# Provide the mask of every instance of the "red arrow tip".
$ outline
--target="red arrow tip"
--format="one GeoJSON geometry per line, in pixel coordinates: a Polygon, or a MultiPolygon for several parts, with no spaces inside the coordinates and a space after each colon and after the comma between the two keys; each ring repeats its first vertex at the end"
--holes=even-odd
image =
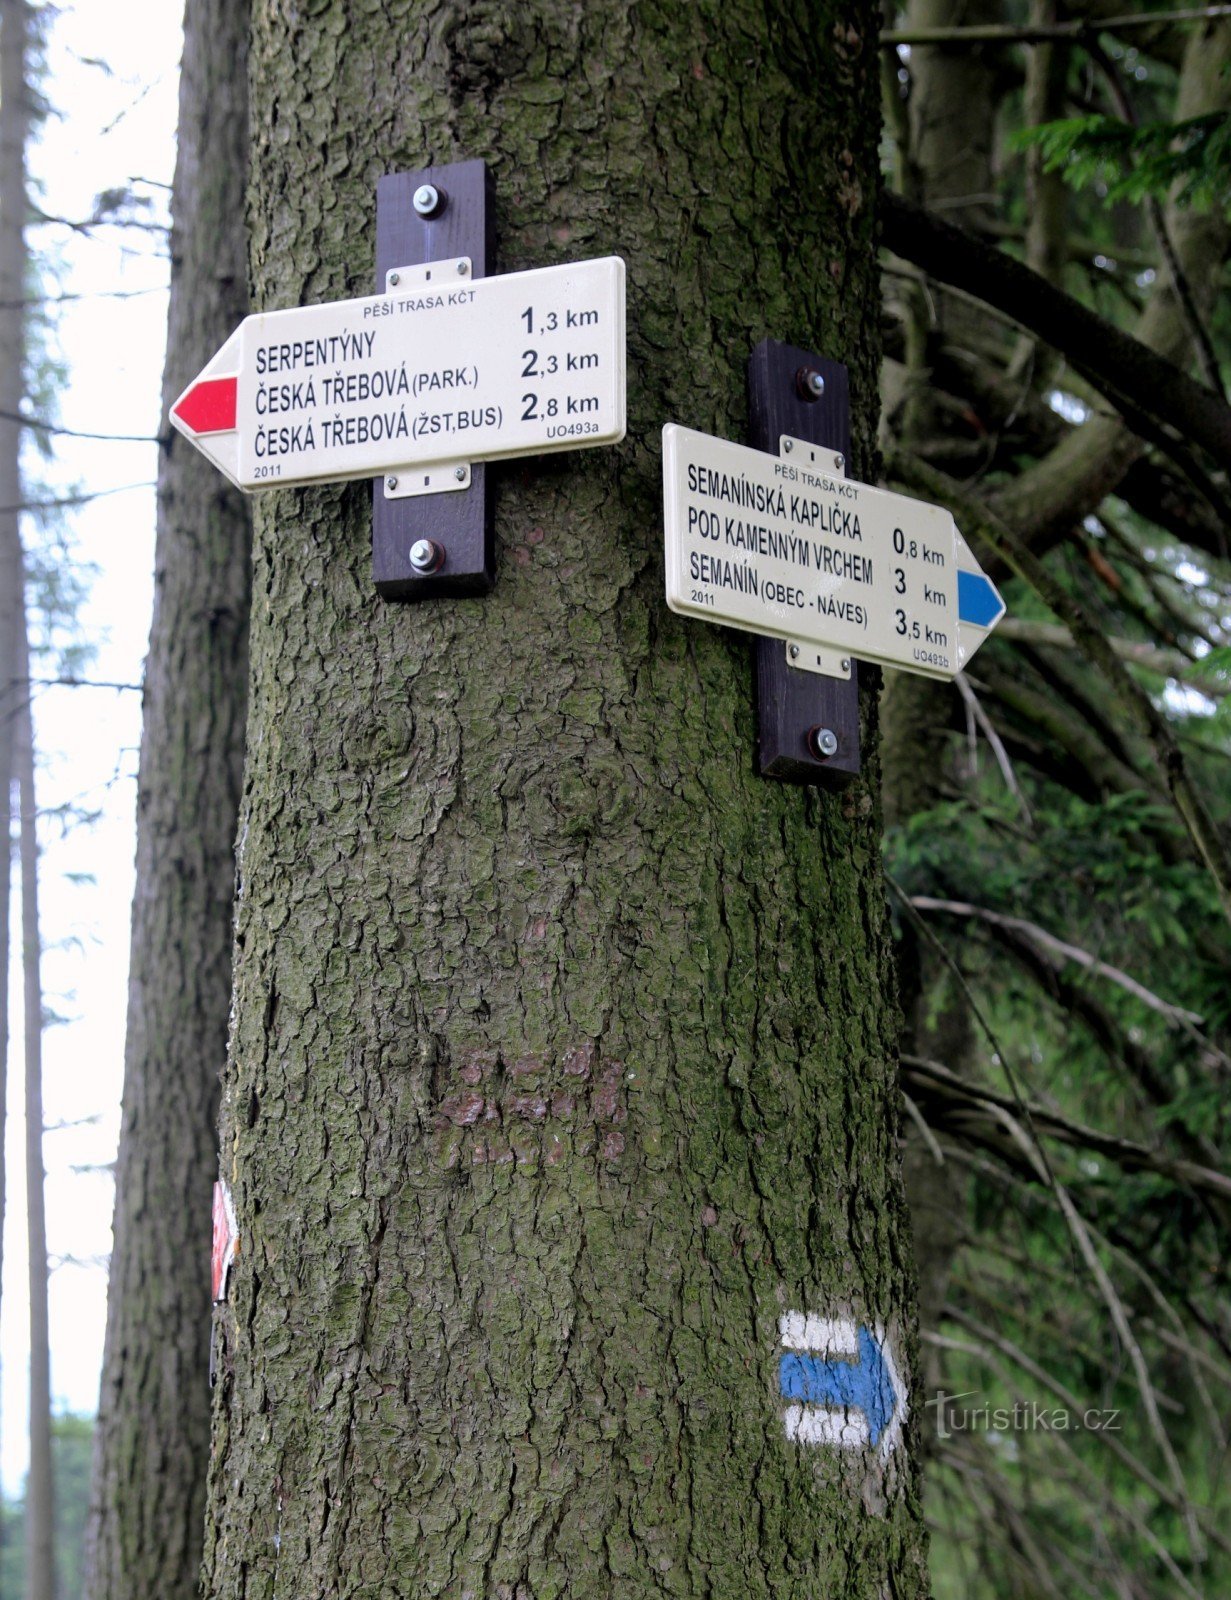
{"type": "Polygon", "coordinates": [[[192,432],[200,434],[234,430],[236,426],[237,402],[237,378],[233,376],[197,381],[172,408],[174,415],[192,432]]]}

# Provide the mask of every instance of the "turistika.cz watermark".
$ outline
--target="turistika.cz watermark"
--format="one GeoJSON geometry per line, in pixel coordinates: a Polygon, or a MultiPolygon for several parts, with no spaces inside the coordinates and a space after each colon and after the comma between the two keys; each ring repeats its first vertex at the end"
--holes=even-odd
{"type": "Polygon", "coordinates": [[[964,1406],[957,1403],[978,1395],[981,1391],[968,1391],[958,1394],[949,1394],[942,1390],[925,1404],[935,1410],[938,1438],[947,1439],[959,1433],[1081,1432],[1111,1432],[1120,1430],[1121,1410],[1091,1407],[1078,1409],[1030,1400],[1018,1400],[1011,1406],[993,1406],[989,1404],[964,1406]]]}

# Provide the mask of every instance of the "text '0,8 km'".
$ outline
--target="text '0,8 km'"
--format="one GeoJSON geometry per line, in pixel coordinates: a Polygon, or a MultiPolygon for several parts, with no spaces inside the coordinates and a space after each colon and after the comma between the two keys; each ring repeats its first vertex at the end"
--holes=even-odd
{"type": "Polygon", "coordinates": [[[486,460],[613,443],[625,434],[625,267],[621,259],[612,257],[469,281],[467,262],[438,262],[391,273],[383,295],[249,316],[172,408],[171,421],[243,490],[364,477],[445,462],[486,460]]]}
{"type": "Polygon", "coordinates": [[[835,453],[802,441],[783,439],[779,457],[669,423],[663,430],[664,512],[667,602],[676,611],[797,644],[799,666],[824,671],[818,651],[838,652],[933,677],[951,678],[961,670],[1005,611],[1003,602],[945,509],[846,479],[835,453]]]}

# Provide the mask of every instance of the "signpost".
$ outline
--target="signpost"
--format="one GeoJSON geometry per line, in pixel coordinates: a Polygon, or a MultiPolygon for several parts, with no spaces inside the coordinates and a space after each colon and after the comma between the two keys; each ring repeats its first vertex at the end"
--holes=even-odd
{"type": "Polygon", "coordinates": [[[936,678],[951,679],[965,666],[1004,612],[1003,602],[945,509],[846,479],[841,456],[801,440],[782,438],[778,457],[669,423],[663,431],[667,603],[675,611],[782,640],[792,667],[848,679],[853,656],[936,678]]]}
{"type": "Polygon", "coordinates": [[[171,422],[243,491],[384,475],[387,494],[404,496],[465,488],[470,462],[614,443],[625,433],[625,273],[623,260],[612,257],[474,280],[466,257],[389,271],[386,294],[249,316],[172,407],[171,422]]]}

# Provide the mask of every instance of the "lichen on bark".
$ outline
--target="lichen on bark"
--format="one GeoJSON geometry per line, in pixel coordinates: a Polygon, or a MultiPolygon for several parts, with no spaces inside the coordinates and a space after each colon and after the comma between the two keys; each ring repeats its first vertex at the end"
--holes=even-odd
{"type": "Polygon", "coordinates": [[[768,331],[850,363],[857,471],[868,471],[877,349],[873,216],[878,118],[874,8],[541,4],[257,6],[253,51],[252,262],[257,303],[278,307],[367,289],[377,173],[480,155],[496,174],[499,272],[616,252],[628,261],[629,434],[622,446],[494,468],[498,585],[485,600],[385,605],[371,591],[364,487],[277,492],[261,499],[256,522],[251,692],[233,1025],[221,1151],[241,1229],[215,1423],[205,1579],[216,1597],[452,1595],[527,1597],[910,1595],[926,1591],[911,1425],[891,1458],[789,1443],[778,1389],[779,1317],[791,1309],[884,1323],[906,1366],[911,1290],[897,1153],[896,1028],[879,866],[873,727],[865,781],[836,797],[758,780],[748,641],[670,615],[662,598],[659,430],[666,419],[741,438],[747,352],[768,331]]]}

